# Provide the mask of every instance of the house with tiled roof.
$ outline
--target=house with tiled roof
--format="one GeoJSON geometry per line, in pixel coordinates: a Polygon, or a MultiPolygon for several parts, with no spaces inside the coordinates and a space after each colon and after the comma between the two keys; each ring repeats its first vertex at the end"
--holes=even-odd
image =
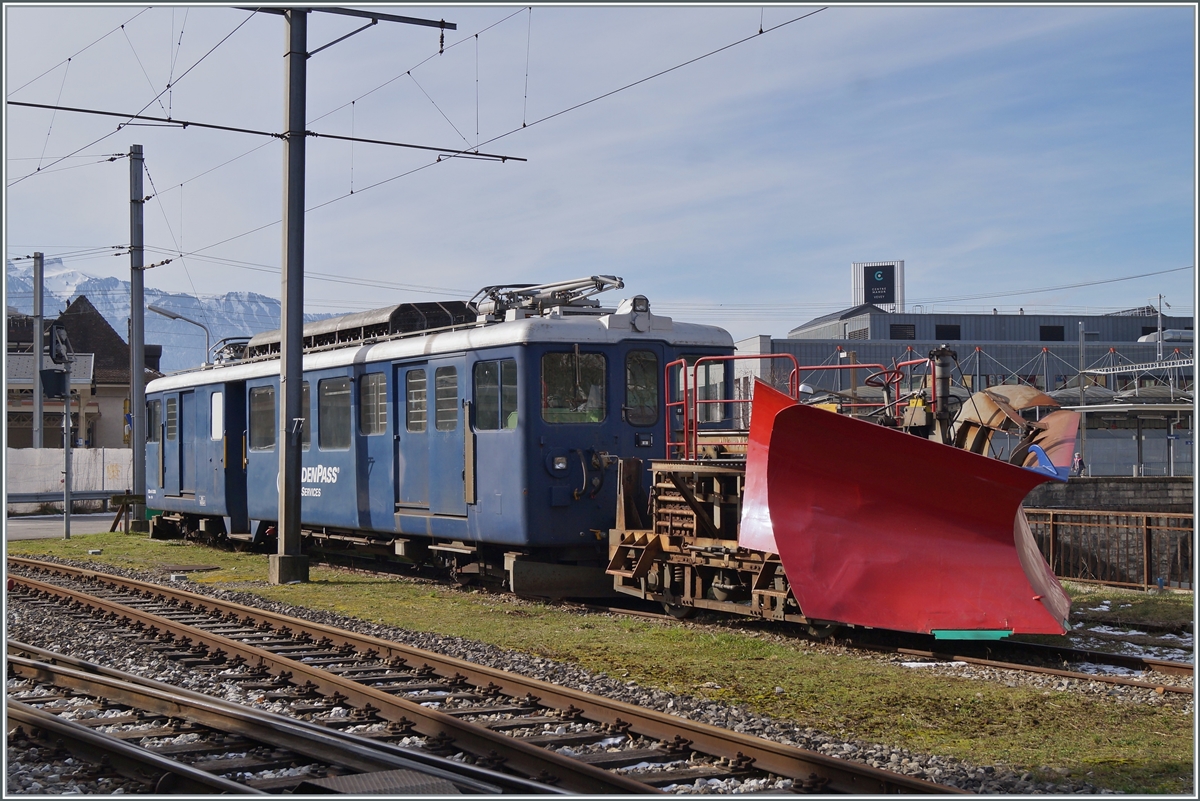
{"type": "MultiPolygon", "coordinates": [[[[130,394],[130,347],[86,298],[81,294],[55,319],[44,319],[46,332],[52,323],[64,326],[76,358],[72,371],[72,429],[76,447],[129,447],[125,421],[130,394]]],[[[37,447],[32,441],[33,385],[36,369],[33,351],[34,317],[9,311],[7,318],[6,389],[8,448],[37,447]]],[[[62,447],[63,401],[45,398],[43,402],[43,447],[62,447]]],[[[146,381],[158,376],[157,364],[162,346],[146,345],[146,381]]],[[[43,369],[53,366],[48,356],[43,355],[43,369]]]]}

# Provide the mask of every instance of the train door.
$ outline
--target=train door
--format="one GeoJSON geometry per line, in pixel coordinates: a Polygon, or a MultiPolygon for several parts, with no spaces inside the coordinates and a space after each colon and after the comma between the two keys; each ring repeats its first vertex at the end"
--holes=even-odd
{"type": "Polygon", "coordinates": [[[402,399],[404,414],[397,416],[396,463],[397,506],[401,509],[427,510],[434,515],[466,516],[465,486],[466,468],[466,445],[463,403],[465,380],[463,358],[430,361],[420,366],[401,366],[396,369],[396,395],[402,399]],[[403,430],[399,424],[401,417],[404,421],[403,430]]]}
{"type": "Polygon", "coordinates": [[[226,483],[225,472],[228,460],[228,446],[226,436],[226,393],[223,387],[219,385],[208,394],[207,401],[208,408],[207,427],[201,426],[201,440],[205,442],[206,455],[200,462],[205,474],[200,481],[201,486],[209,493],[208,503],[220,508],[224,508],[226,499],[226,483]]]}
{"type": "Polygon", "coordinates": [[[358,377],[358,428],[356,441],[358,510],[360,527],[375,530],[389,530],[394,527],[395,493],[396,482],[393,476],[395,438],[391,434],[400,430],[395,428],[395,420],[389,420],[387,372],[362,372],[358,377]]]}
{"type": "MultiPolygon", "coordinates": [[[[147,401],[145,418],[146,424],[146,472],[145,476],[146,486],[143,490],[154,489],[161,489],[163,485],[163,398],[155,398],[147,401]]],[[[133,490],[136,494],[139,489],[133,490]]]]}
{"type": "Polygon", "coordinates": [[[396,503],[398,508],[428,509],[429,503],[429,453],[428,430],[429,426],[428,403],[429,368],[427,364],[417,366],[397,365],[394,372],[393,392],[395,413],[395,426],[393,436],[395,459],[396,503]]]}
{"type": "Polygon", "coordinates": [[[663,346],[658,343],[638,343],[624,353],[620,374],[623,379],[617,389],[620,394],[620,416],[623,423],[621,435],[622,452],[647,460],[663,454],[662,431],[662,411],[664,394],[660,386],[662,381],[664,361],[663,346]]]}
{"type": "Polygon", "coordinates": [[[179,474],[180,458],[180,445],[178,425],[179,417],[179,400],[177,394],[172,393],[164,397],[161,451],[162,488],[165,496],[176,496],[180,495],[180,478],[179,474]]]}
{"type": "MultiPolygon", "coordinates": [[[[276,441],[278,424],[276,380],[264,380],[258,384],[249,384],[246,388],[246,447],[245,454],[246,468],[245,479],[247,490],[247,513],[251,520],[275,521],[278,515],[278,454],[276,441]]],[[[310,436],[311,427],[305,424],[302,429],[302,441],[310,436]]]]}
{"type": "MultiPolygon", "coordinates": [[[[224,489],[226,514],[229,518],[229,531],[236,533],[249,532],[247,507],[246,470],[244,458],[245,451],[246,417],[245,383],[241,382],[230,382],[224,386],[221,427],[213,423],[213,434],[220,436],[220,462],[224,489]]],[[[215,401],[212,412],[217,413],[215,401]]]]}
{"type": "Polygon", "coordinates": [[[195,495],[196,487],[197,439],[199,432],[195,395],[194,391],[180,392],[178,431],[179,435],[179,494],[195,495]]]}
{"type": "Polygon", "coordinates": [[[429,432],[430,511],[436,514],[466,516],[465,484],[467,469],[474,470],[474,464],[466,465],[466,430],[463,401],[467,377],[464,373],[465,360],[460,358],[429,363],[432,370],[432,426],[429,432]]]}

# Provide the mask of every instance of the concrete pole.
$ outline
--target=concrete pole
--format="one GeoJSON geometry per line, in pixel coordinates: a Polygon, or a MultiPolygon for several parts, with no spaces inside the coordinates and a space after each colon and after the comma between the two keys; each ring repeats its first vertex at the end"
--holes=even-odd
{"type": "MultiPolygon", "coordinates": [[[[130,366],[131,374],[130,397],[132,468],[132,494],[145,496],[146,491],[146,425],[144,331],[145,319],[144,286],[144,199],[143,184],[144,166],[142,145],[130,145],[130,244],[131,288],[130,337],[130,366]]],[[[132,505],[130,531],[145,532],[149,530],[144,504],[132,505]]]]}
{"type": "Polygon", "coordinates": [[[277,438],[279,449],[279,500],[277,528],[278,551],[269,558],[269,580],[273,585],[308,580],[308,559],[300,553],[300,476],[301,458],[300,423],[306,413],[301,411],[301,391],[303,363],[303,303],[307,20],[306,9],[288,9],[285,14],[286,86],[284,165],[285,182],[283,220],[284,237],[281,288],[282,303],[280,373],[280,405],[277,438]]]}
{"type": "Polygon", "coordinates": [[[32,448],[40,448],[44,447],[43,430],[43,392],[40,378],[43,362],[44,336],[43,307],[44,263],[42,252],[34,252],[33,257],[34,303],[33,310],[34,322],[33,343],[34,361],[33,384],[33,412],[31,436],[32,448]]]}

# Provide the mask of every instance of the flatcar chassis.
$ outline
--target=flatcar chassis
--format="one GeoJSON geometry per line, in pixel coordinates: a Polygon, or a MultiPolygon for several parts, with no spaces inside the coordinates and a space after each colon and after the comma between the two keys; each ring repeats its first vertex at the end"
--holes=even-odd
{"type": "Polygon", "coordinates": [[[652,489],[648,505],[637,479],[643,466],[639,459],[621,460],[617,526],[609,532],[609,564],[606,572],[613,577],[615,591],[662,604],[671,614],[683,618],[698,608],[776,621],[785,621],[812,626],[815,634],[827,628],[803,615],[791,590],[778,555],[739,547],[737,535],[745,480],[745,460],[713,458],[687,461],[660,460],[651,462],[652,489]]]}

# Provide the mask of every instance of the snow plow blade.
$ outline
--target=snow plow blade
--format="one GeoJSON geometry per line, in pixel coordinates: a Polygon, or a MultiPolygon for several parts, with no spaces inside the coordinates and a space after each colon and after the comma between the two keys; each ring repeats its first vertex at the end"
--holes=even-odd
{"type": "Polygon", "coordinates": [[[1071,603],[1034,543],[1021,504],[1028,491],[1053,477],[872,423],[797,403],[761,382],[755,388],[746,467],[746,487],[739,545],[777,552],[802,613],[807,619],[931,634],[947,638],[992,639],[1014,634],[1062,634],[1071,603]]]}

